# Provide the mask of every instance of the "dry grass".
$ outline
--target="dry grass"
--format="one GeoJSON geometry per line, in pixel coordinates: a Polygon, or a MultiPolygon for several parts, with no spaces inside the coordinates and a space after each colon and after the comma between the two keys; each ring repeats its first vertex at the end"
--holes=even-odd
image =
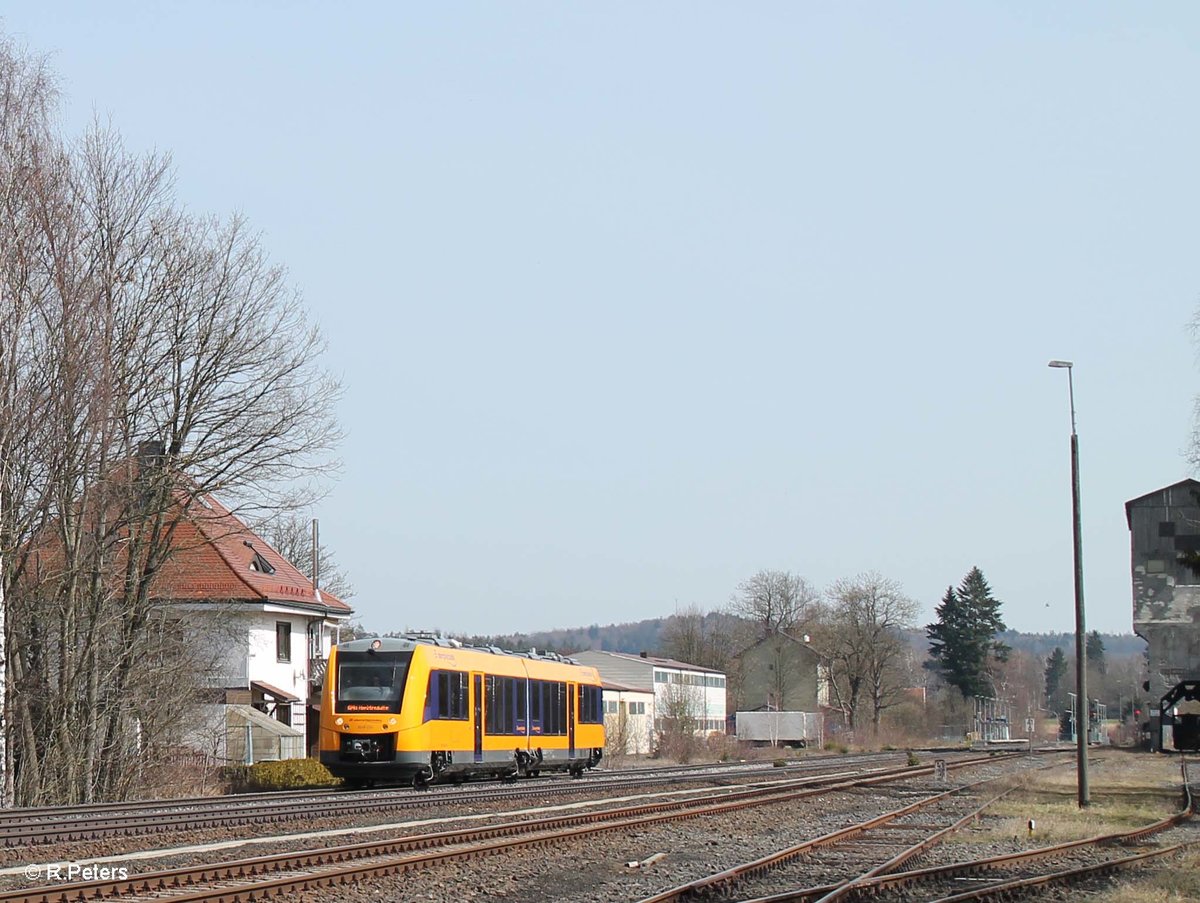
{"type": "MultiPolygon", "coordinates": [[[[1177,757],[1129,750],[1111,749],[1093,753],[1089,758],[1090,807],[1082,811],[1077,804],[1077,786],[1074,759],[1065,760],[1061,766],[1036,772],[1021,788],[989,810],[993,817],[961,839],[965,841],[1017,839],[1038,846],[1137,828],[1177,813],[1183,806],[1181,766],[1177,757]],[[1028,833],[1027,824],[1032,817],[1036,825],[1032,836],[1028,833]]],[[[1177,903],[1200,900],[1200,850],[1155,867],[1147,868],[1115,881],[1109,889],[1087,897],[1097,903],[1177,903]]]]}
{"type": "Polygon", "coordinates": [[[1042,845],[1134,829],[1176,813],[1182,808],[1180,763],[1175,757],[1112,749],[1092,754],[1089,758],[1090,805],[1085,811],[1078,808],[1075,760],[1063,760],[1062,764],[1030,774],[1022,787],[989,810],[991,817],[964,840],[1023,838],[1042,845]],[[1031,818],[1035,826],[1031,839],[1027,828],[1031,818]]]}
{"type": "Polygon", "coordinates": [[[1134,878],[1122,880],[1109,889],[1088,898],[1095,903],[1180,903],[1200,900],[1200,852],[1193,852],[1153,870],[1144,870],[1134,878]]]}

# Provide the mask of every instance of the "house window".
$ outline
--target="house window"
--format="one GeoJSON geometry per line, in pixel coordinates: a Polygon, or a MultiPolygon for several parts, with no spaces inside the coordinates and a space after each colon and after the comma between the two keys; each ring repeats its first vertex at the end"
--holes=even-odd
{"type": "Polygon", "coordinates": [[[271,574],[275,573],[275,569],[249,541],[243,541],[243,544],[251,550],[253,556],[249,564],[250,570],[266,574],[271,574]]]}
{"type": "Polygon", "coordinates": [[[276,622],[276,636],[277,658],[277,662],[291,662],[291,624],[288,622],[276,622]]]}

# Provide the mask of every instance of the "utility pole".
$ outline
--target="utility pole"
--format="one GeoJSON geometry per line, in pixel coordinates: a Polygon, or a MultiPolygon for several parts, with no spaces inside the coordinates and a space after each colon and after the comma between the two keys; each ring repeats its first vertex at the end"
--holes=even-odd
{"type": "Polygon", "coordinates": [[[1074,594],[1076,629],[1077,731],[1077,770],[1078,804],[1081,809],[1090,805],[1090,796],[1088,776],[1087,746],[1090,726],[1090,717],[1087,688],[1086,632],[1083,587],[1079,460],[1073,393],[1073,362],[1054,360],[1049,363],[1049,367],[1066,369],[1068,373],[1071,416],[1070,452],[1071,456],[1074,568],[1074,594]]]}

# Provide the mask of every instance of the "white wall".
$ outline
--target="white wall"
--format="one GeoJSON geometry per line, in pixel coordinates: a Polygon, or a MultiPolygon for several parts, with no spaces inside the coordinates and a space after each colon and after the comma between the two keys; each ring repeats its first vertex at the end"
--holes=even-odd
{"type": "Polygon", "coordinates": [[[249,678],[253,681],[262,681],[289,692],[303,699],[307,694],[307,654],[305,642],[305,618],[281,613],[264,612],[250,617],[248,627],[249,653],[249,678]],[[276,622],[288,623],[291,627],[291,647],[289,660],[285,662],[278,661],[276,647],[276,622]]]}
{"type": "Polygon", "coordinates": [[[249,650],[244,616],[223,612],[219,614],[190,610],[182,615],[188,642],[195,654],[198,684],[205,687],[218,688],[249,686],[249,650]]]}
{"type": "Polygon", "coordinates": [[[649,754],[653,749],[654,697],[652,693],[640,691],[622,691],[605,689],[603,693],[605,715],[606,743],[612,743],[611,738],[616,736],[619,730],[619,719],[623,716],[625,720],[625,754],[649,754]],[[633,714],[634,704],[640,704],[644,711],[638,714],[633,714]]]}
{"type": "Polygon", "coordinates": [[[689,699],[695,699],[695,715],[707,722],[696,732],[706,734],[713,731],[724,731],[726,727],[726,687],[711,687],[702,685],[706,678],[720,678],[724,683],[726,675],[707,672],[696,672],[667,668],[657,664],[655,671],[667,673],[668,681],[664,683],[656,680],[654,684],[654,694],[656,715],[667,708],[667,695],[674,691],[686,690],[689,699]]]}

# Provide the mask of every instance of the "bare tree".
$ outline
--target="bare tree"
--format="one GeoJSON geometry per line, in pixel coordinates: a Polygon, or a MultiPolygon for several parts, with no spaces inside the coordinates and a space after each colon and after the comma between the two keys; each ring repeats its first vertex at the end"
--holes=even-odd
{"type": "Polygon", "coordinates": [[[0,38],[0,218],[5,224],[0,240],[0,771],[0,803],[11,807],[14,797],[14,749],[11,739],[13,695],[11,689],[8,650],[12,649],[12,625],[8,616],[12,568],[7,556],[28,537],[38,516],[39,506],[28,497],[35,493],[33,463],[15,453],[26,445],[37,423],[48,388],[30,375],[30,346],[18,339],[36,330],[37,315],[35,300],[44,289],[45,275],[35,263],[45,252],[37,222],[40,171],[46,158],[55,152],[50,131],[50,112],[56,98],[55,84],[43,58],[28,55],[7,38],[0,38]]]}
{"type": "Polygon", "coordinates": [[[784,630],[802,631],[820,600],[819,594],[804,578],[786,571],[762,570],[740,584],[731,599],[731,612],[757,624],[760,638],[784,630]]]}
{"type": "Polygon", "coordinates": [[[632,738],[632,726],[630,717],[622,704],[622,708],[618,712],[606,714],[604,718],[605,726],[605,757],[613,767],[620,767],[628,754],[630,742],[632,738]]]}
{"type": "Polygon", "coordinates": [[[189,535],[186,525],[208,515],[205,500],[213,492],[251,512],[310,499],[339,435],[332,413],[339,386],[318,365],[323,343],[285,279],[241,222],[200,219],[183,214],[174,202],[168,159],[130,156],[114,133],[96,127],[70,151],[46,127],[51,95],[41,64],[24,58],[10,45],[0,45],[0,188],[8,224],[0,235],[0,543],[11,691],[6,696],[18,800],[25,804],[113,799],[129,794],[145,764],[168,752],[184,730],[191,697],[185,677],[215,666],[179,625],[162,575],[189,535]]]}
{"type": "MultiPolygon", "coordinates": [[[[687,684],[680,680],[674,680],[665,687],[660,699],[656,703],[656,719],[660,719],[658,726],[659,748],[663,754],[682,763],[690,761],[697,754],[701,742],[698,736],[704,714],[704,693],[702,688],[687,684]]],[[[673,679],[680,676],[672,673],[673,679]]]]}
{"type": "Polygon", "coordinates": [[[677,611],[664,623],[660,637],[660,652],[666,657],[707,668],[724,671],[732,658],[735,650],[744,642],[747,634],[746,625],[741,620],[721,612],[704,613],[698,606],[693,605],[677,611]]]}
{"type": "MultiPolygon", "coordinates": [[[[251,527],[278,552],[301,571],[309,580],[314,580],[313,565],[313,536],[312,519],[302,512],[288,511],[279,511],[270,516],[251,521],[251,527]]],[[[339,566],[332,551],[318,537],[316,562],[320,589],[330,593],[344,601],[350,599],[354,594],[353,586],[344,570],[339,566]]]]}
{"type": "Polygon", "coordinates": [[[904,595],[899,584],[874,572],[836,582],[827,593],[829,604],[822,622],[814,627],[814,646],[820,651],[832,695],[842,712],[848,728],[855,730],[860,721],[860,711],[864,703],[869,706],[872,726],[877,732],[882,713],[902,699],[902,691],[912,680],[905,667],[908,645],[901,631],[912,626],[917,613],[917,603],[904,595]]]}

